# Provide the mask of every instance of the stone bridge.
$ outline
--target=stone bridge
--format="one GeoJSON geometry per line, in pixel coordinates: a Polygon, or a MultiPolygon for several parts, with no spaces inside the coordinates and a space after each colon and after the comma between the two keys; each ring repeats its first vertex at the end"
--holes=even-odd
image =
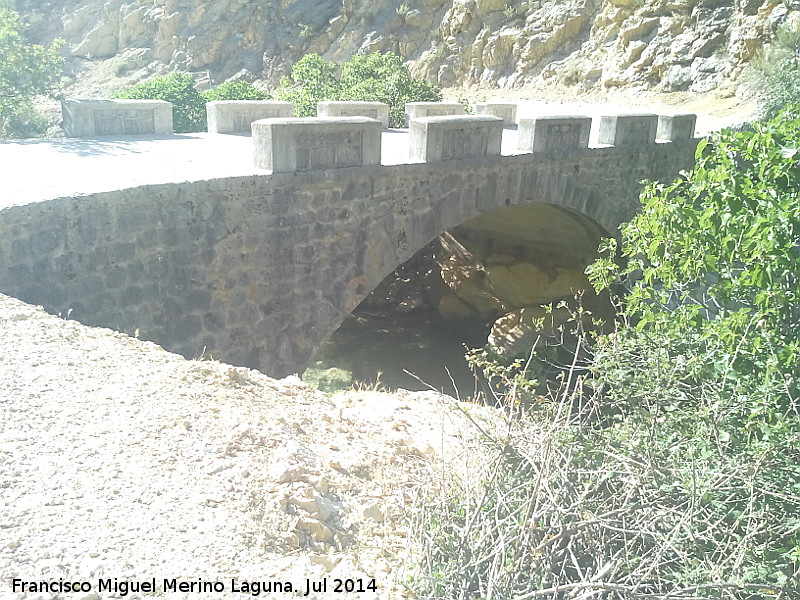
{"type": "Polygon", "coordinates": [[[364,166],[270,173],[256,170],[250,174],[141,185],[38,201],[7,201],[0,213],[0,291],[83,323],[109,327],[151,340],[188,357],[208,356],[280,376],[303,370],[318,347],[387,275],[439,235],[473,218],[523,205],[557,207],[558,212],[613,232],[636,211],[641,179],[670,180],[692,167],[696,141],[690,138],[671,142],[553,150],[513,155],[493,155],[425,163],[364,166]]]}

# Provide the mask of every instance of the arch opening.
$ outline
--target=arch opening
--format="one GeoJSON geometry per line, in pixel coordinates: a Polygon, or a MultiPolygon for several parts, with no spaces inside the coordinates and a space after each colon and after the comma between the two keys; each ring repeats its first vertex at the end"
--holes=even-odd
{"type": "MultiPolygon", "coordinates": [[[[510,355],[520,352],[537,332],[532,320],[544,313],[540,306],[571,298],[578,291],[586,289],[585,267],[595,259],[599,240],[609,233],[587,216],[559,206],[540,203],[504,207],[473,218],[441,234],[393,272],[370,293],[316,353],[304,378],[328,390],[356,385],[416,390],[435,389],[465,397],[473,396],[479,387],[465,360],[466,348],[478,348],[490,342],[501,352],[510,355]]],[[[588,290],[583,303],[590,302],[592,311],[607,312],[611,306],[588,290]]]]}

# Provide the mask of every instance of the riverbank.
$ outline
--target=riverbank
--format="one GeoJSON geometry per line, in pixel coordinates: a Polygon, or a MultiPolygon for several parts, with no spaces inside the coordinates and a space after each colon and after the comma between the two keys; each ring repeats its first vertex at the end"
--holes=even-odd
{"type": "MultiPolygon", "coordinates": [[[[156,578],[158,590],[128,596],[139,599],[164,597],[161,580],[224,582],[225,590],[214,598],[253,597],[233,590],[230,581],[243,582],[291,582],[296,590],[308,580],[359,579],[376,582],[377,590],[338,596],[344,598],[405,598],[402,584],[411,565],[406,516],[419,490],[467,461],[473,429],[455,401],[435,393],[351,393],[327,396],[294,378],[276,381],[258,372],[211,361],[189,361],[146,342],[105,329],[88,327],[44,313],[41,309],[0,294],[0,469],[3,491],[0,500],[0,598],[50,598],[49,594],[10,591],[13,578],[29,582],[60,580],[93,582],[92,592],[62,597],[99,600],[120,595],[97,589],[100,578],[139,583],[156,578]]],[[[467,407],[472,418],[493,419],[497,413],[472,405],[467,407]]],[[[170,598],[196,598],[197,593],[168,592],[170,598]]],[[[261,598],[286,598],[288,594],[267,592],[261,598]]]]}

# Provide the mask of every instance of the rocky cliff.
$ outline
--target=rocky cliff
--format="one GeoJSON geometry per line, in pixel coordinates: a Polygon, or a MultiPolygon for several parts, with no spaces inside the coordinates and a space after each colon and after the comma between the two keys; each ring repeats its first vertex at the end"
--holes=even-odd
{"type": "Polygon", "coordinates": [[[199,81],[216,84],[233,78],[260,81],[268,88],[303,55],[312,51],[339,62],[358,52],[395,51],[410,61],[415,73],[444,86],[485,86],[559,85],[582,90],[632,86],[667,91],[686,90],[703,92],[738,79],[747,63],[785,20],[800,19],[800,0],[455,0],[16,0],[17,7],[32,25],[31,31],[41,42],[58,36],[67,40],[68,74],[75,78],[102,67],[112,77],[134,80],[175,69],[196,73],[199,81]]]}

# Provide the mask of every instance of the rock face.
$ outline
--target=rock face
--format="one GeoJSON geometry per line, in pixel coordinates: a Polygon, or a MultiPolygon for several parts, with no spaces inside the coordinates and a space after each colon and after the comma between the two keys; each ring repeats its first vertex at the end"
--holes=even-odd
{"type": "Polygon", "coordinates": [[[591,327],[591,318],[598,318],[609,323],[615,316],[608,297],[595,294],[584,273],[585,266],[593,260],[602,230],[594,224],[563,213],[552,207],[535,206],[511,209],[514,214],[474,219],[439,238],[440,247],[436,256],[442,280],[448,287],[451,293],[440,295],[437,307],[444,318],[484,317],[494,322],[487,342],[499,352],[513,357],[528,352],[536,337],[552,338],[557,335],[557,329],[571,318],[577,307],[575,294],[582,294],[580,304],[586,312],[584,326],[591,327]],[[547,223],[551,233],[550,239],[537,227],[537,221],[547,223]]]}
{"type": "Polygon", "coordinates": [[[44,1],[18,0],[17,7],[32,25],[32,35],[42,41],[63,36],[76,65],[112,62],[114,75],[135,71],[138,80],[173,68],[194,73],[210,84],[241,78],[271,86],[302,56],[312,51],[339,62],[358,52],[394,51],[410,61],[415,73],[443,86],[480,84],[510,86],[534,83],[567,85],[582,89],[633,86],[671,91],[682,90],[705,91],[736,79],[753,56],[783,21],[799,16],[799,0],[527,0],[405,0],[401,3],[373,0],[54,0],[44,1]]]}
{"type": "Polygon", "coordinates": [[[584,273],[585,268],[596,256],[597,245],[604,232],[597,224],[548,204],[513,207],[474,219],[440,236],[382,282],[365,302],[365,306],[406,312],[418,308],[436,309],[443,318],[451,320],[476,319],[493,324],[488,341],[497,351],[512,356],[527,352],[536,337],[554,338],[559,327],[571,319],[577,307],[575,294],[582,293],[580,304],[585,313],[584,326],[592,327],[591,318],[599,318],[609,324],[615,317],[608,295],[595,294],[584,273]]]}

